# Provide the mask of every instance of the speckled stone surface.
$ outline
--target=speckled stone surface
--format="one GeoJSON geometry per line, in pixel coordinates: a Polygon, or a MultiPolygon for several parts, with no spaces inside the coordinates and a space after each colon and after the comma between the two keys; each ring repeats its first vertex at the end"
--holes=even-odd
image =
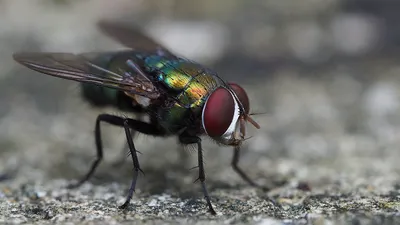
{"type": "Polygon", "coordinates": [[[289,224],[400,224],[400,91],[399,64],[390,41],[381,36],[382,21],[370,14],[352,13],[351,8],[364,6],[342,4],[338,1],[253,1],[232,1],[228,4],[218,4],[214,1],[189,2],[170,1],[161,5],[156,1],[137,1],[119,0],[112,4],[105,0],[78,2],[59,1],[54,5],[37,1],[7,0],[0,3],[0,45],[0,223],[5,224],[253,224],[264,225],[289,224]],[[120,17],[143,24],[152,34],[162,34],[169,30],[175,32],[161,37],[178,52],[182,51],[221,72],[221,77],[239,82],[248,91],[253,111],[267,113],[254,117],[262,129],[247,128],[251,137],[243,147],[240,165],[256,182],[271,188],[268,192],[250,187],[230,168],[232,149],[219,147],[205,138],[203,143],[207,184],[217,216],[208,215],[199,183],[193,183],[197,178],[196,155],[194,147],[184,150],[177,146],[175,138],[161,139],[138,135],[135,141],[144,175],[140,175],[136,191],[128,208],[123,211],[117,208],[125,199],[132,177],[132,164],[128,158],[122,162],[118,162],[125,149],[125,136],[122,129],[106,125],[103,127],[104,159],[92,179],[79,188],[70,190],[65,187],[82,176],[88,169],[95,156],[93,129],[97,114],[104,112],[123,115],[113,109],[93,109],[81,99],[77,83],[40,75],[19,66],[12,61],[11,52],[25,50],[56,51],[85,51],[118,48],[94,30],[93,23],[102,17],[120,17]],[[184,38],[201,42],[201,49],[182,41],[184,38]]]}

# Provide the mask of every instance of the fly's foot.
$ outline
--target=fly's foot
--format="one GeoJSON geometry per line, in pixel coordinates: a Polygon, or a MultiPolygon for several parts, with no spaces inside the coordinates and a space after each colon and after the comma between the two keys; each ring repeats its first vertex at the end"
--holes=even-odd
{"type": "Polygon", "coordinates": [[[211,215],[217,215],[217,214],[213,208],[209,208],[208,211],[211,215]]]}
{"type": "Polygon", "coordinates": [[[129,202],[125,202],[125,203],[119,206],[118,208],[123,210],[127,208],[129,206],[129,202]]]}

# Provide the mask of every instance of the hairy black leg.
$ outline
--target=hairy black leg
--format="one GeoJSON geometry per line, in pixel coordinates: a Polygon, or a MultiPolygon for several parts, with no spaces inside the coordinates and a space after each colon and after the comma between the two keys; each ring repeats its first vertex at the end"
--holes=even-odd
{"type": "Polygon", "coordinates": [[[264,191],[268,191],[269,189],[270,188],[260,186],[251,179],[248,176],[238,165],[240,157],[240,148],[239,146],[234,148],[234,153],[231,164],[235,172],[239,174],[240,177],[252,186],[255,187],[263,189],[264,191]]]}
{"type": "Polygon", "coordinates": [[[118,208],[122,209],[126,208],[129,204],[135,190],[138,175],[139,171],[143,173],[144,172],[140,169],[139,160],[138,162],[137,152],[135,148],[134,144],[132,140],[132,134],[131,134],[129,125],[128,120],[124,120],[124,127],[128,144],[132,159],[134,168],[133,178],[131,184],[126,200],[123,205],[122,205],[118,208]]]}
{"type": "MultiPolygon", "coordinates": [[[[234,171],[238,173],[242,179],[249,183],[251,186],[262,189],[265,192],[267,192],[271,189],[268,187],[260,186],[260,185],[256,183],[248,177],[248,176],[238,165],[240,157],[240,148],[239,146],[234,148],[234,154],[232,160],[232,166],[234,170],[234,171]]],[[[269,197],[267,197],[274,205],[281,208],[282,206],[277,202],[273,199],[269,197]]]]}
{"type": "Polygon", "coordinates": [[[116,126],[120,126],[120,127],[124,126],[124,121],[127,121],[128,126],[132,129],[145,134],[156,135],[160,135],[163,133],[154,126],[154,125],[144,122],[132,119],[119,117],[117,116],[106,114],[101,114],[96,118],[95,133],[95,139],[97,154],[97,156],[95,160],[92,164],[90,169],[85,176],[81,179],[75,184],[69,185],[69,188],[74,188],[80,186],[90,178],[99,164],[103,156],[103,149],[101,137],[100,123],[105,122],[116,126]]]}
{"type": "MultiPolygon", "coordinates": [[[[122,166],[126,159],[130,154],[130,150],[127,152],[126,153],[126,149],[129,149],[129,143],[127,142],[126,141],[124,147],[121,151],[119,156],[116,161],[112,163],[112,166],[117,167],[118,167],[122,166]]],[[[131,135],[133,139],[136,132],[135,130],[131,130],[131,135]]],[[[138,115],[140,116],[136,119],[142,121],[142,120],[144,116],[142,115],[138,115]]]]}
{"type": "Polygon", "coordinates": [[[185,136],[180,136],[180,140],[182,144],[197,144],[198,148],[198,162],[199,172],[199,176],[197,180],[195,181],[200,180],[203,193],[207,203],[209,210],[210,214],[216,215],[216,213],[212,206],[210,198],[206,187],[205,180],[205,173],[203,159],[203,153],[202,149],[201,140],[199,137],[185,136]]]}
{"type": "MultiPolygon", "coordinates": [[[[113,167],[118,167],[122,166],[126,159],[130,154],[130,152],[127,152],[126,149],[129,148],[128,143],[126,142],[123,148],[120,152],[120,155],[118,157],[112,164],[113,167]]],[[[132,131],[132,134],[136,133],[134,132],[136,131],[132,131]]]]}
{"type": "Polygon", "coordinates": [[[75,188],[80,186],[85,182],[90,179],[103,157],[103,148],[102,144],[101,135],[100,122],[112,123],[113,122],[107,120],[106,114],[99,114],[96,120],[95,129],[95,134],[96,154],[97,152],[96,158],[92,164],[89,170],[84,177],[80,179],[77,183],[69,185],[68,188],[75,188]]]}

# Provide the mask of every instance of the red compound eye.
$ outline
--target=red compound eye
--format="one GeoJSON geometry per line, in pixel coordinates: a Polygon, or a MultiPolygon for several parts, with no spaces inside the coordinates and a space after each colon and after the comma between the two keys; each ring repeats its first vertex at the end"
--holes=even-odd
{"type": "Polygon", "coordinates": [[[235,101],[231,93],[227,89],[219,87],[209,97],[204,105],[202,117],[203,122],[203,126],[205,130],[209,136],[214,137],[222,136],[228,129],[233,120],[234,116],[235,105],[235,101]]]}
{"type": "Polygon", "coordinates": [[[235,83],[228,83],[236,94],[243,106],[245,110],[246,114],[248,114],[250,109],[249,103],[249,99],[247,94],[245,90],[242,87],[235,83]]]}

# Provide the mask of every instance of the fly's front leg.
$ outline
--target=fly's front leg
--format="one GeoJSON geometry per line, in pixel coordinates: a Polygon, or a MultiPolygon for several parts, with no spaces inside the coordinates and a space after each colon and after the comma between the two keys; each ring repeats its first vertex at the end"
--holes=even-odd
{"type": "Polygon", "coordinates": [[[238,165],[240,157],[240,147],[235,147],[234,149],[234,153],[231,164],[234,170],[241,178],[252,186],[255,187],[263,189],[265,191],[269,191],[269,188],[260,186],[260,185],[256,183],[251,179],[249,177],[238,165]]]}
{"type": "MultiPolygon", "coordinates": [[[[232,160],[232,166],[235,172],[239,174],[240,177],[252,186],[258,188],[262,189],[265,192],[267,192],[271,189],[268,187],[260,186],[260,185],[256,183],[251,179],[248,176],[238,165],[240,157],[240,148],[239,146],[234,148],[234,154],[232,160]]],[[[280,208],[282,207],[280,204],[273,199],[269,197],[267,198],[276,206],[280,208]]]]}
{"type": "Polygon", "coordinates": [[[203,159],[202,147],[201,143],[201,139],[198,137],[186,136],[182,135],[178,138],[182,144],[197,144],[198,148],[198,162],[199,172],[199,176],[197,180],[200,180],[203,193],[207,203],[209,210],[210,214],[216,215],[216,213],[212,206],[210,198],[206,187],[205,180],[205,173],[203,159]]]}

